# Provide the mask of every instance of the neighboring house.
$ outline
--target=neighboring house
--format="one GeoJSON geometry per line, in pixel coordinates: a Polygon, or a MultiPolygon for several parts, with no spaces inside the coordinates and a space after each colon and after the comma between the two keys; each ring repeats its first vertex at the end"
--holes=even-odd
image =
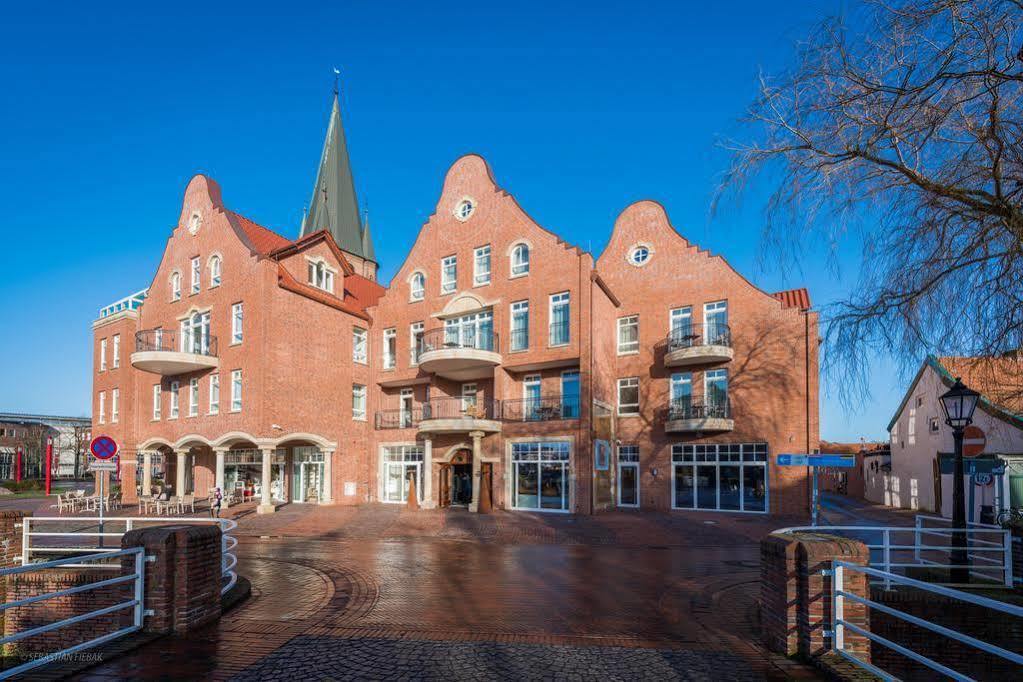
{"type": "Polygon", "coordinates": [[[972,424],[983,432],[986,444],[980,458],[1004,460],[1007,466],[1006,475],[999,477],[982,476],[973,482],[967,475],[966,487],[969,519],[979,520],[981,506],[1001,507],[1022,505],[1023,467],[1023,403],[1021,399],[1021,362],[1016,356],[976,358],[928,356],[915,376],[888,427],[891,446],[891,478],[884,502],[891,506],[935,512],[947,517],[952,516],[952,482],[951,465],[954,448],[952,429],[945,424],[939,397],[960,377],[965,385],[982,393],[972,424]],[[974,502],[972,511],[969,507],[971,487],[974,502]]]}
{"type": "Polygon", "coordinates": [[[869,443],[863,441],[856,443],[843,443],[820,441],[820,452],[826,454],[843,454],[856,455],[856,466],[851,468],[830,468],[822,470],[819,477],[819,484],[822,490],[840,493],[854,498],[865,499],[865,468],[864,464],[867,453],[875,452],[881,446],[887,451],[887,444],[869,443]]]}
{"type": "Polygon", "coordinates": [[[412,485],[422,507],[462,507],[588,513],[615,506],[802,515],[809,509],[806,469],[774,465],[778,451],[809,451],[818,444],[818,321],[805,288],[771,294],[750,283],[723,259],[688,242],[674,229],[660,203],[640,201],[623,210],[599,259],[536,223],[496,181],[484,158],[471,154],[455,160],[444,178],[438,202],[387,288],[379,284],[373,241],[358,208],[336,96],[312,198],[297,240],[284,237],[228,209],[214,180],[194,176],[149,288],[103,309],[94,324],[94,428],[117,438],[123,449],[122,477],[129,495],[161,473],[177,492],[206,494],[213,485],[257,497],[266,513],[279,501],[354,504],[368,502],[405,503],[412,485]]]}
{"type": "Polygon", "coordinates": [[[874,503],[889,506],[894,506],[892,500],[891,450],[886,443],[863,453],[862,462],[862,473],[864,484],[864,499],[874,503]]]}
{"type": "Polygon", "coordinates": [[[85,418],[15,413],[0,413],[0,480],[14,479],[15,474],[17,449],[22,449],[22,478],[43,478],[45,474],[45,455],[48,438],[53,438],[53,476],[63,478],[84,476],[92,420],[85,418]]]}

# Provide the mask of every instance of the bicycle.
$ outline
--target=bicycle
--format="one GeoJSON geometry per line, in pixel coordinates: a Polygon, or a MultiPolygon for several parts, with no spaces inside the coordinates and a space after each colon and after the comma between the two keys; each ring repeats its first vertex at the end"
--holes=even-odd
{"type": "Polygon", "coordinates": [[[995,519],[996,524],[1002,526],[1009,524],[1016,525],[1023,525],[1023,508],[1005,508],[999,512],[995,519]]]}

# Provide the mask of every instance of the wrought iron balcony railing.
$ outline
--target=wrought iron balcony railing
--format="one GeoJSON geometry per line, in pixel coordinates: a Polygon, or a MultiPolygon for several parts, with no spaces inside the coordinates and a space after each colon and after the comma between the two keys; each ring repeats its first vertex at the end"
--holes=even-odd
{"type": "Polygon", "coordinates": [[[579,396],[542,396],[540,397],[502,401],[502,419],[507,422],[528,421],[549,421],[575,419],[579,419],[579,396]]]}
{"type": "Polygon", "coordinates": [[[375,419],[375,426],[376,430],[411,428],[417,427],[423,417],[423,410],[422,406],[417,406],[410,409],[396,409],[380,410],[376,412],[375,419]]]}
{"type": "Polygon", "coordinates": [[[686,397],[670,401],[666,414],[667,421],[704,419],[712,418],[723,419],[731,419],[730,403],[727,397],[721,397],[713,397],[709,400],[705,400],[695,397],[686,397]]]}
{"type": "Polygon", "coordinates": [[[667,352],[703,345],[712,345],[732,347],[730,327],[726,324],[718,323],[694,323],[673,328],[666,340],[666,348],[667,352]]]}
{"type": "Polygon", "coordinates": [[[156,351],[189,353],[217,358],[217,337],[206,334],[187,334],[183,337],[175,330],[152,329],[135,332],[135,352],[149,352],[156,351]]]}
{"type": "Polygon", "coordinates": [[[564,345],[570,343],[570,325],[568,320],[552,322],[549,328],[549,344],[553,346],[556,345],[564,345]]]}
{"type": "Polygon", "coordinates": [[[438,328],[430,330],[424,333],[420,354],[438,350],[455,349],[467,349],[497,352],[499,346],[498,341],[498,334],[488,327],[477,329],[463,328],[438,328]]]}
{"type": "Polygon", "coordinates": [[[500,413],[500,401],[482,398],[443,397],[431,399],[428,403],[419,404],[409,409],[390,409],[377,411],[375,417],[375,428],[379,430],[410,428],[418,427],[422,421],[434,419],[467,419],[498,420],[500,413]]]}

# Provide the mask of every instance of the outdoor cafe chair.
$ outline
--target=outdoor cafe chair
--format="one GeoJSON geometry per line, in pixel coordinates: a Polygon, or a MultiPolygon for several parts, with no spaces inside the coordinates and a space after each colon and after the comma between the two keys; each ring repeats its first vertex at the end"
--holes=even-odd
{"type": "Polygon", "coordinates": [[[195,495],[193,494],[184,495],[179,498],[178,505],[179,513],[184,513],[185,507],[188,507],[193,514],[195,511],[195,495]]]}

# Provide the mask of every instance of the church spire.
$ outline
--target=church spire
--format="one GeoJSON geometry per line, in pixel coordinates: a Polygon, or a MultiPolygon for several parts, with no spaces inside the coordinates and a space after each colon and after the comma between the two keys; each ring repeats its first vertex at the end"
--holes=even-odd
{"type": "Polygon", "coordinates": [[[371,241],[361,222],[351,166],[341,119],[336,77],[332,109],[317,175],[308,210],[303,219],[300,237],[322,230],[329,230],[341,250],[368,260],[375,260],[371,241]]]}

